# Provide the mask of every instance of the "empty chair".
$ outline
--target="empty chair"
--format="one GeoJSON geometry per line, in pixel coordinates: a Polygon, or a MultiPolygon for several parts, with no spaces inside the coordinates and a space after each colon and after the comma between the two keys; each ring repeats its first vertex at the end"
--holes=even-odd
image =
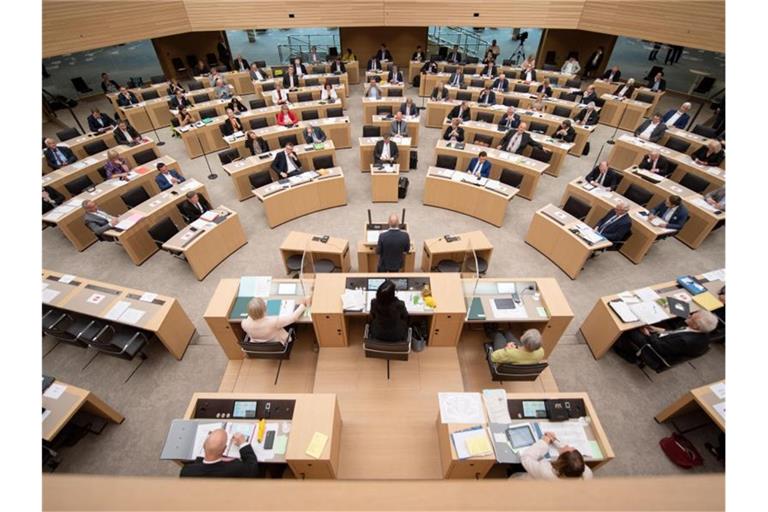
{"type": "Polygon", "coordinates": [[[278,381],[281,368],[284,360],[290,359],[290,354],[295,343],[295,330],[292,328],[288,330],[288,338],[285,345],[280,341],[256,342],[252,342],[247,334],[239,343],[242,352],[249,358],[279,360],[274,383],[275,386],[278,381]]]}
{"type": "Polygon", "coordinates": [[[166,81],[166,77],[163,75],[155,75],[150,78],[150,81],[154,84],[158,84],[162,83],[166,81]]]}
{"type": "Polygon", "coordinates": [[[101,167],[97,168],[97,171],[102,178],[102,179],[106,181],[108,179],[107,176],[107,172],[105,166],[99,166],[101,167]]]}
{"type": "Polygon", "coordinates": [[[174,69],[177,73],[184,73],[187,71],[187,67],[185,66],[183,60],[178,57],[174,57],[170,60],[172,60],[172,65],[174,69]]]}
{"type": "Polygon", "coordinates": [[[133,158],[137,166],[138,165],[142,165],[152,161],[158,158],[154,150],[155,149],[150,149],[152,148],[139,152],[133,155],[133,158]]]}
{"type": "Polygon", "coordinates": [[[467,269],[471,272],[476,272],[480,275],[485,275],[488,268],[488,264],[487,260],[477,255],[476,258],[468,258],[467,263],[467,269]]]}
{"type": "Polygon", "coordinates": [[[559,97],[561,99],[565,101],[568,101],[575,102],[578,95],[577,93],[561,93],[559,97]]]}
{"type": "Polygon", "coordinates": [[[307,110],[301,112],[301,116],[302,120],[314,120],[319,118],[319,114],[317,110],[307,110]]]}
{"type": "Polygon", "coordinates": [[[252,188],[256,189],[269,184],[273,181],[268,170],[257,172],[249,175],[248,178],[252,188]]]}
{"type": "MultiPolygon", "coordinates": [[[[463,69],[465,75],[471,75],[477,72],[477,67],[475,66],[464,66],[463,69]]],[[[466,60],[468,64],[473,58],[471,57],[466,57],[465,60],[466,60]]],[[[477,63],[477,61],[474,62],[477,63]]]]}
{"type": "Polygon", "coordinates": [[[267,107],[265,99],[257,99],[255,100],[250,100],[249,105],[250,109],[255,109],[267,107]]]}
{"type": "Polygon", "coordinates": [[[300,102],[306,102],[311,101],[313,100],[312,93],[310,92],[301,92],[297,94],[297,101],[300,102]]]}
{"type": "Polygon", "coordinates": [[[566,81],[565,86],[567,88],[576,88],[581,89],[581,80],[577,79],[570,79],[566,81]]]}
{"type": "Polygon", "coordinates": [[[485,83],[485,80],[483,79],[472,79],[470,83],[471,86],[473,87],[477,87],[481,88],[484,87],[485,83]]]}
{"type": "Polygon", "coordinates": [[[646,206],[648,202],[649,202],[653,195],[652,193],[640,187],[635,184],[631,184],[623,194],[627,199],[641,206],[646,206]]]}
{"type": "Polygon", "coordinates": [[[344,117],[343,108],[339,107],[331,107],[333,108],[328,108],[326,113],[328,118],[339,117],[344,117]]]}
{"type": "Polygon", "coordinates": [[[563,207],[563,210],[573,216],[583,221],[589,213],[591,209],[590,205],[578,198],[574,196],[570,196],[563,207]]]}
{"type": "Polygon", "coordinates": [[[148,233],[159,248],[162,248],[162,245],[178,233],[179,230],[170,217],[165,217],[148,229],[148,233]]]}
{"type": "Polygon", "coordinates": [[[491,146],[493,141],[493,137],[489,135],[477,134],[476,133],[473,143],[478,145],[491,146]]]}
{"type": "Polygon", "coordinates": [[[571,114],[571,109],[567,107],[563,106],[555,106],[553,112],[554,115],[562,117],[567,117],[569,118],[571,114]]]}
{"type": "Polygon", "coordinates": [[[530,87],[528,85],[524,84],[517,83],[514,87],[514,92],[517,92],[526,93],[530,91],[530,87]]]}
{"type": "Polygon", "coordinates": [[[605,100],[601,98],[596,98],[594,101],[596,107],[600,108],[604,107],[605,103],[605,100]]]}
{"type": "Polygon", "coordinates": [[[231,148],[218,153],[218,156],[222,165],[226,165],[240,158],[239,150],[235,148],[231,148]]]}
{"type": "Polygon", "coordinates": [[[478,112],[476,117],[476,121],[479,121],[489,123],[493,123],[494,121],[494,116],[492,113],[488,112],[478,112]]]}
{"type": "Polygon", "coordinates": [[[206,60],[209,67],[216,67],[218,63],[218,59],[214,53],[207,53],[206,56],[206,60]]]}
{"type": "Polygon", "coordinates": [[[709,185],[708,181],[692,173],[686,173],[683,177],[680,182],[681,185],[697,193],[703,193],[707,189],[709,185]]]}
{"type": "Polygon", "coordinates": [[[331,273],[335,272],[337,268],[333,262],[329,259],[316,259],[313,264],[315,273],[331,273]]]}
{"type": "Polygon", "coordinates": [[[44,335],[50,336],[58,341],[62,341],[83,348],[87,346],[84,342],[77,340],[75,335],[67,331],[74,322],[74,318],[67,312],[54,308],[44,306],[42,318],[42,331],[44,335]]]}
{"type": "Polygon", "coordinates": [[[363,347],[366,358],[378,358],[387,360],[387,378],[389,381],[390,375],[390,360],[394,360],[407,361],[411,350],[412,332],[412,328],[408,328],[407,336],[405,340],[392,342],[393,341],[383,341],[370,337],[370,325],[366,324],[364,332],[363,347]]]}
{"type": "Polygon", "coordinates": [[[264,128],[268,126],[268,123],[266,118],[262,117],[258,118],[252,119],[250,121],[250,128],[255,130],[256,129],[264,128]]]}
{"type": "Polygon", "coordinates": [[[261,69],[262,68],[266,67],[266,63],[265,61],[257,60],[258,61],[254,61],[253,64],[256,64],[257,67],[261,69]]]}
{"type": "MultiPolygon", "coordinates": [[[[505,74],[508,79],[513,80],[518,79],[519,77],[519,72],[515,70],[508,70],[505,74]]],[[[505,64],[503,65],[507,66],[510,64],[505,64]]]]}
{"type": "Polygon", "coordinates": [[[91,156],[108,150],[108,147],[104,140],[97,140],[83,145],[83,149],[87,155],[91,156]]]}
{"type": "Polygon", "coordinates": [[[447,73],[453,73],[456,71],[457,67],[456,65],[446,65],[444,68],[444,72],[447,73]]]}
{"type": "Polygon", "coordinates": [[[326,77],[325,82],[326,83],[333,85],[339,85],[340,83],[339,77],[334,76],[332,77],[326,77]]]}
{"type": "Polygon", "coordinates": [[[197,104],[206,102],[210,99],[208,94],[207,93],[205,94],[199,94],[195,95],[192,97],[193,103],[197,104]]]}
{"type": "Polygon", "coordinates": [[[391,97],[402,97],[403,95],[403,89],[399,88],[389,88],[388,92],[388,96],[391,97]]]}
{"type": "Polygon", "coordinates": [[[453,156],[447,155],[437,155],[436,162],[437,167],[455,170],[457,163],[457,158],[453,156]]]}
{"type": "Polygon", "coordinates": [[[261,89],[262,87],[262,92],[270,92],[274,90],[275,86],[273,82],[266,82],[262,84],[261,89]]]}
{"type": "Polygon", "coordinates": [[[552,152],[549,151],[543,148],[538,148],[534,147],[531,151],[530,157],[535,160],[546,163],[549,163],[552,157],[552,152]]]}
{"type": "Polygon", "coordinates": [[[548,129],[548,125],[544,123],[533,121],[532,120],[529,124],[529,131],[540,133],[545,135],[548,129]]]}
{"type": "Polygon", "coordinates": [[[392,113],[392,106],[390,105],[378,105],[376,108],[376,114],[379,115],[391,115],[392,113]]]}
{"type": "Polygon", "coordinates": [[[381,136],[381,127],[374,125],[363,125],[362,137],[377,137],[381,136]]]}
{"type": "MultiPolygon", "coordinates": [[[[511,59],[506,59],[502,60],[502,66],[503,66],[507,67],[512,65],[512,63],[511,59]]],[[[507,74],[509,75],[512,73],[511,71],[507,74]]]]}
{"type": "Polygon", "coordinates": [[[310,86],[318,86],[319,84],[319,80],[316,78],[308,78],[306,79],[305,80],[305,86],[309,87],[310,86]]]}
{"type": "Polygon", "coordinates": [[[142,101],[150,100],[159,98],[159,95],[157,91],[153,89],[145,90],[142,94],[142,101]]]}
{"type": "Polygon", "coordinates": [[[302,254],[294,254],[285,259],[287,271],[288,269],[288,275],[292,276],[297,277],[300,272],[302,268],[303,258],[302,254]]]}
{"type": "Polygon", "coordinates": [[[97,335],[90,339],[86,340],[90,348],[95,349],[102,353],[115,357],[127,360],[132,360],[138,355],[142,361],[131,373],[124,382],[128,381],[143,363],[147,357],[143,350],[145,346],[149,343],[149,339],[144,331],[117,324],[107,324],[97,335]]]}
{"type": "Polygon", "coordinates": [[[503,105],[506,106],[512,106],[516,108],[519,107],[519,99],[511,97],[504,97],[503,100],[503,105]]]}
{"type": "Polygon", "coordinates": [[[102,321],[95,321],[93,318],[79,315],[74,315],[73,319],[66,327],[66,336],[73,340],[73,344],[83,347],[88,347],[88,341],[98,335],[101,331],[105,329],[108,324],[102,321]]]}
{"type": "Polygon", "coordinates": [[[331,155],[322,155],[313,158],[312,161],[314,169],[328,169],[334,167],[333,159],[331,155]]]}
{"type": "Polygon", "coordinates": [[[716,138],[717,134],[716,130],[712,128],[703,126],[699,124],[692,129],[692,133],[708,138],[716,138]]]}
{"type": "Polygon", "coordinates": [[[690,143],[682,140],[670,137],[668,141],[665,144],[665,146],[673,150],[681,153],[685,153],[688,149],[690,147],[690,143]]]}
{"type": "Polygon", "coordinates": [[[206,108],[208,109],[204,109],[199,112],[200,118],[201,120],[209,118],[213,118],[217,117],[217,112],[215,108],[206,108]]]}
{"type": "Polygon", "coordinates": [[[62,142],[75,138],[81,135],[79,131],[76,128],[70,127],[63,130],[58,131],[56,134],[59,140],[62,142]]]}
{"type": "Polygon", "coordinates": [[[491,358],[493,347],[491,343],[485,343],[486,358],[491,376],[492,380],[496,382],[507,381],[535,381],[544,370],[548,367],[548,363],[544,361],[539,363],[527,364],[494,363],[491,358]]]}
{"type": "Polygon", "coordinates": [[[635,97],[635,101],[637,101],[647,103],[653,103],[654,101],[654,95],[649,94],[640,92],[638,92],[635,97]]]}
{"type": "Polygon", "coordinates": [[[456,272],[460,272],[462,266],[458,262],[451,260],[447,259],[439,261],[435,268],[438,272],[445,273],[456,272]]]}
{"type": "Polygon", "coordinates": [[[93,182],[87,175],[83,175],[65,184],[65,188],[74,196],[78,195],[88,188],[93,186],[93,182]]]}
{"type": "Polygon", "coordinates": [[[505,184],[513,187],[518,188],[522,182],[523,178],[522,174],[516,171],[510,169],[502,169],[500,176],[499,181],[505,184]]]}
{"type": "Polygon", "coordinates": [[[292,135],[287,135],[278,137],[278,143],[281,148],[285,147],[287,143],[291,143],[295,145],[298,145],[298,140],[296,134],[290,134],[292,135]]]}
{"type": "Polygon", "coordinates": [[[193,80],[186,84],[187,86],[187,90],[189,91],[200,90],[204,88],[203,84],[199,81],[197,80],[193,80]]]}
{"type": "Polygon", "coordinates": [[[472,93],[468,91],[459,90],[457,93],[457,99],[461,101],[472,101],[472,93]]]}
{"type": "Polygon", "coordinates": [[[121,195],[121,198],[126,205],[130,208],[133,208],[137,206],[150,199],[149,194],[145,191],[143,187],[138,186],[125,193],[121,195]]]}

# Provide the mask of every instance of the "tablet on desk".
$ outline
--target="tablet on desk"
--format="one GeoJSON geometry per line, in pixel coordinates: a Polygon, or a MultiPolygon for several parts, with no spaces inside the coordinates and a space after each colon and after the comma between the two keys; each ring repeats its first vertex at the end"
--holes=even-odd
{"type": "Polygon", "coordinates": [[[507,440],[514,450],[519,450],[532,445],[537,442],[530,424],[526,423],[524,424],[514,425],[507,428],[506,432],[507,440]]]}

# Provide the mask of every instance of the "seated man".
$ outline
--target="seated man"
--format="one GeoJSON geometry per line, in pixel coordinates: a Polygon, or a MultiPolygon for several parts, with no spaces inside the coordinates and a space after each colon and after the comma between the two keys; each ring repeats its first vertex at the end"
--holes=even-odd
{"type": "Polygon", "coordinates": [[[408,97],[405,102],[400,104],[399,110],[403,115],[408,116],[417,116],[419,111],[418,108],[414,103],[412,98],[408,97]]]}
{"type": "Polygon", "coordinates": [[[431,99],[439,101],[448,99],[448,94],[449,92],[447,88],[445,88],[442,82],[438,82],[431,94],[431,99]]]}
{"type": "Polygon", "coordinates": [[[509,81],[506,77],[504,73],[502,73],[492,82],[492,90],[499,92],[507,92],[509,88],[509,81]]]}
{"type": "Polygon", "coordinates": [[[301,168],[301,162],[295,152],[293,143],[289,142],[286,145],[283,151],[276,154],[271,168],[277,173],[280,178],[287,178],[291,176],[297,175],[303,172],[301,168]]]}
{"type": "Polygon", "coordinates": [[[622,241],[626,235],[631,231],[631,220],[628,214],[629,208],[627,203],[623,201],[618,201],[613,210],[608,212],[597,224],[594,228],[596,232],[604,237],[608,240],[614,243],[622,241]]]}
{"type": "Polygon", "coordinates": [[[227,84],[220,78],[215,81],[215,96],[219,99],[228,99],[232,97],[232,89],[230,85],[227,84]]]}
{"type": "Polygon", "coordinates": [[[216,429],[209,433],[203,445],[204,456],[184,465],[180,473],[180,477],[213,477],[236,478],[250,478],[258,476],[258,467],[257,458],[252,447],[241,433],[235,433],[232,437],[232,444],[239,447],[240,459],[230,459],[224,455],[228,447],[227,432],[223,429],[216,429]]]}
{"type": "Polygon", "coordinates": [[[447,117],[450,121],[454,118],[459,118],[462,122],[470,120],[470,109],[468,104],[466,101],[462,101],[460,104],[455,106],[449,113],[447,117]]]}
{"type": "Polygon", "coordinates": [[[331,64],[330,68],[330,72],[336,74],[341,74],[346,72],[346,67],[344,63],[342,62],[340,58],[336,57],[332,63],[331,64]]]}
{"type": "Polygon", "coordinates": [[[85,210],[84,223],[91,231],[99,237],[107,231],[117,225],[118,221],[117,217],[115,217],[99,209],[96,203],[91,200],[84,200],[81,204],[82,208],[85,210]]]}
{"type": "Polygon", "coordinates": [[[602,187],[609,190],[614,190],[617,185],[619,175],[610,169],[607,161],[603,159],[585,178],[585,180],[592,185],[602,187]]]}
{"type": "Polygon", "coordinates": [[[45,144],[44,155],[50,167],[55,170],[78,161],[71,149],[65,146],[58,146],[54,140],[50,138],[45,138],[45,144]]]}
{"type": "MultiPolygon", "coordinates": [[[[250,67],[250,76],[251,80],[261,81],[265,81],[268,77],[267,73],[258,67],[256,63],[252,63],[250,67]]],[[[276,84],[279,82],[275,82],[276,84]]]]}
{"type": "Polygon", "coordinates": [[[491,361],[500,364],[533,364],[541,362],[544,358],[545,354],[541,341],[541,333],[536,329],[529,329],[523,333],[518,343],[516,339],[510,331],[502,332],[497,330],[493,335],[492,341],[493,347],[493,351],[491,354],[491,361]]]}
{"type": "Polygon", "coordinates": [[[478,97],[478,104],[483,105],[492,105],[496,104],[496,95],[491,89],[489,85],[486,85],[480,93],[478,97]]]}
{"type": "Polygon", "coordinates": [[[44,214],[62,204],[65,200],[64,196],[51,187],[42,187],[42,213],[44,214]]]}
{"type": "Polygon", "coordinates": [[[369,98],[376,99],[380,99],[383,97],[383,93],[377,82],[374,78],[370,78],[369,84],[364,93],[364,97],[369,98]]]}
{"type": "Polygon", "coordinates": [[[450,126],[446,128],[443,137],[444,140],[454,142],[464,142],[464,129],[460,125],[460,118],[452,118],[450,126]]]}
{"type": "Polygon", "coordinates": [[[233,62],[234,66],[234,70],[242,72],[249,69],[249,64],[246,59],[243,58],[241,54],[238,54],[233,62]]]}
{"type": "Polygon", "coordinates": [[[509,130],[514,129],[518,127],[521,121],[519,115],[515,113],[515,108],[511,106],[507,108],[507,112],[504,115],[500,120],[498,124],[498,130],[509,130]]]}
{"type": "Polygon", "coordinates": [[[671,109],[664,114],[661,121],[668,127],[675,127],[684,130],[690,119],[688,112],[691,107],[691,103],[686,102],[681,105],[679,109],[671,109]]]}
{"type": "Polygon", "coordinates": [[[589,85],[586,89],[582,96],[580,103],[583,104],[588,104],[591,102],[595,102],[598,98],[594,85],[589,85]]]}
{"type": "Polygon", "coordinates": [[[302,134],[307,144],[317,144],[322,143],[326,141],[327,137],[323,130],[319,127],[306,126],[302,131],[302,134]]]}
{"type": "Polygon", "coordinates": [[[403,84],[403,75],[402,73],[395,64],[391,64],[387,77],[387,82],[394,84],[403,84]]]}
{"type": "Polygon", "coordinates": [[[537,87],[536,92],[539,93],[543,93],[546,98],[552,97],[553,93],[550,82],[548,78],[547,78],[537,87]]]}
{"type": "Polygon", "coordinates": [[[713,190],[706,194],[704,198],[708,204],[724,212],[726,208],[726,197],[725,186],[713,190]]]}
{"type": "MultiPolygon", "coordinates": [[[[423,64],[420,70],[420,74],[433,74],[438,72],[438,67],[437,63],[433,60],[429,60],[423,64]]],[[[442,83],[443,82],[437,82],[442,83]]]]}
{"type": "Polygon", "coordinates": [[[403,120],[403,116],[402,112],[398,111],[395,113],[395,117],[391,124],[390,131],[391,136],[396,136],[407,137],[408,135],[408,127],[407,122],[403,120]]]}
{"type": "Polygon", "coordinates": [[[176,91],[170,100],[170,107],[177,110],[183,107],[190,107],[192,104],[186,96],[183,90],[176,90],[176,91]]]}
{"type": "Polygon", "coordinates": [[[189,223],[190,223],[198,219],[202,214],[211,209],[210,205],[206,199],[201,195],[194,191],[186,192],[186,200],[179,205],[179,209],[189,223]]]}
{"type": "Polygon", "coordinates": [[[464,76],[463,69],[459,66],[454,73],[452,73],[447,84],[454,87],[460,87],[464,82],[464,76]]]}
{"type": "Polygon", "coordinates": [[[639,166],[640,169],[648,170],[661,176],[668,176],[670,173],[669,162],[660,154],[659,150],[654,150],[645,155],[639,166]]]}
{"type": "Polygon", "coordinates": [[[633,93],[635,89],[635,82],[633,78],[630,78],[626,83],[618,86],[612,95],[622,98],[631,98],[633,93]]]}
{"type": "Polygon", "coordinates": [[[528,127],[527,123],[523,122],[518,125],[516,130],[509,130],[502,139],[500,145],[496,147],[498,149],[517,154],[522,154],[523,150],[528,146],[542,148],[541,144],[531,138],[530,134],[526,131],[528,127]]]}
{"type": "Polygon", "coordinates": [[[128,91],[125,87],[121,87],[119,93],[117,97],[117,102],[119,106],[124,107],[135,104],[139,103],[139,102],[136,96],[133,92],[128,91]]]}
{"type": "Polygon", "coordinates": [[[375,55],[368,60],[366,70],[370,72],[379,72],[383,70],[381,63],[381,62],[375,55]]]}
{"type": "Polygon", "coordinates": [[[114,137],[117,144],[124,145],[136,145],[142,141],[142,137],[134,127],[129,124],[126,120],[120,120],[117,127],[113,131],[114,137]]]}
{"type": "Polygon", "coordinates": [[[90,131],[101,134],[108,130],[116,124],[115,120],[111,117],[100,112],[99,108],[93,108],[90,115],[88,116],[87,120],[90,131]]]}
{"type": "Polygon", "coordinates": [[[713,166],[719,166],[725,158],[725,152],[721,143],[716,140],[710,140],[706,146],[702,146],[691,155],[695,162],[701,165],[713,166]]]}
{"type": "Polygon", "coordinates": [[[659,113],[655,113],[651,119],[645,121],[635,130],[634,135],[642,139],[655,143],[659,141],[666,131],[667,126],[661,122],[661,116],[659,113]]]}
{"type": "Polygon", "coordinates": [[[683,205],[680,197],[676,195],[671,195],[664,201],[651,210],[648,219],[651,220],[657,218],[661,220],[661,227],[672,230],[679,231],[688,219],[688,212],[685,206],[683,205]]]}
{"type": "Polygon", "coordinates": [[[581,109],[575,117],[576,124],[580,126],[589,126],[596,125],[599,120],[599,114],[597,110],[594,102],[590,102],[587,104],[587,108],[581,109]]]}
{"type": "Polygon", "coordinates": [[[398,162],[399,152],[397,145],[390,140],[390,133],[386,131],[382,134],[383,139],[376,142],[374,149],[374,164],[380,164],[387,163],[392,164],[398,162]]]}
{"type": "Polygon", "coordinates": [[[472,158],[466,170],[470,174],[479,177],[487,178],[489,176],[491,168],[491,164],[487,159],[487,154],[485,151],[481,151],[478,155],[478,157],[472,158]]]}
{"type": "Polygon", "coordinates": [[[158,175],[154,178],[161,191],[166,190],[180,183],[186,181],[184,177],[174,170],[171,169],[164,163],[160,161],[157,165],[158,175]]]}
{"type": "Polygon", "coordinates": [[[648,81],[648,88],[655,92],[665,91],[666,87],[666,80],[663,78],[664,74],[660,71],[656,73],[653,79],[648,81]]]}
{"type": "Polygon", "coordinates": [[[553,139],[561,140],[565,142],[570,143],[574,142],[576,135],[576,130],[572,127],[572,123],[570,119],[564,119],[561,124],[553,135],[553,139]]]}

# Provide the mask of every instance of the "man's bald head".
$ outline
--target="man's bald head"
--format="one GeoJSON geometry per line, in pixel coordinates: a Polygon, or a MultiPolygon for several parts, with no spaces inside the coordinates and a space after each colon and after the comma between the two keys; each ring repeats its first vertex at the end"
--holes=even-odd
{"type": "Polygon", "coordinates": [[[223,429],[217,429],[210,432],[203,445],[205,456],[205,460],[215,460],[222,457],[226,448],[227,442],[227,432],[223,429]]]}
{"type": "Polygon", "coordinates": [[[399,219],[397,215],[395,214],[391,214],[389,218],[389,225],[391,228],[395,228],[399,226],[399,219]]]}

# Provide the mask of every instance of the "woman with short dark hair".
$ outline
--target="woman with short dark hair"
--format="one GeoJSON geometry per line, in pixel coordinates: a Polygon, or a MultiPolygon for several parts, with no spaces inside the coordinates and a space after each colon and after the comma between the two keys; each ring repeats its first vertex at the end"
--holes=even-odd
{"type": "Polygon", "coordinates": [[[404,302],[395,296],[395,284],[387,278],[377,289],[376,296],[372,301],[369,315],[370,329],[369,337],[384,341],[401,341],[406,340],[409,322],[409,316],[404,302]]]}

